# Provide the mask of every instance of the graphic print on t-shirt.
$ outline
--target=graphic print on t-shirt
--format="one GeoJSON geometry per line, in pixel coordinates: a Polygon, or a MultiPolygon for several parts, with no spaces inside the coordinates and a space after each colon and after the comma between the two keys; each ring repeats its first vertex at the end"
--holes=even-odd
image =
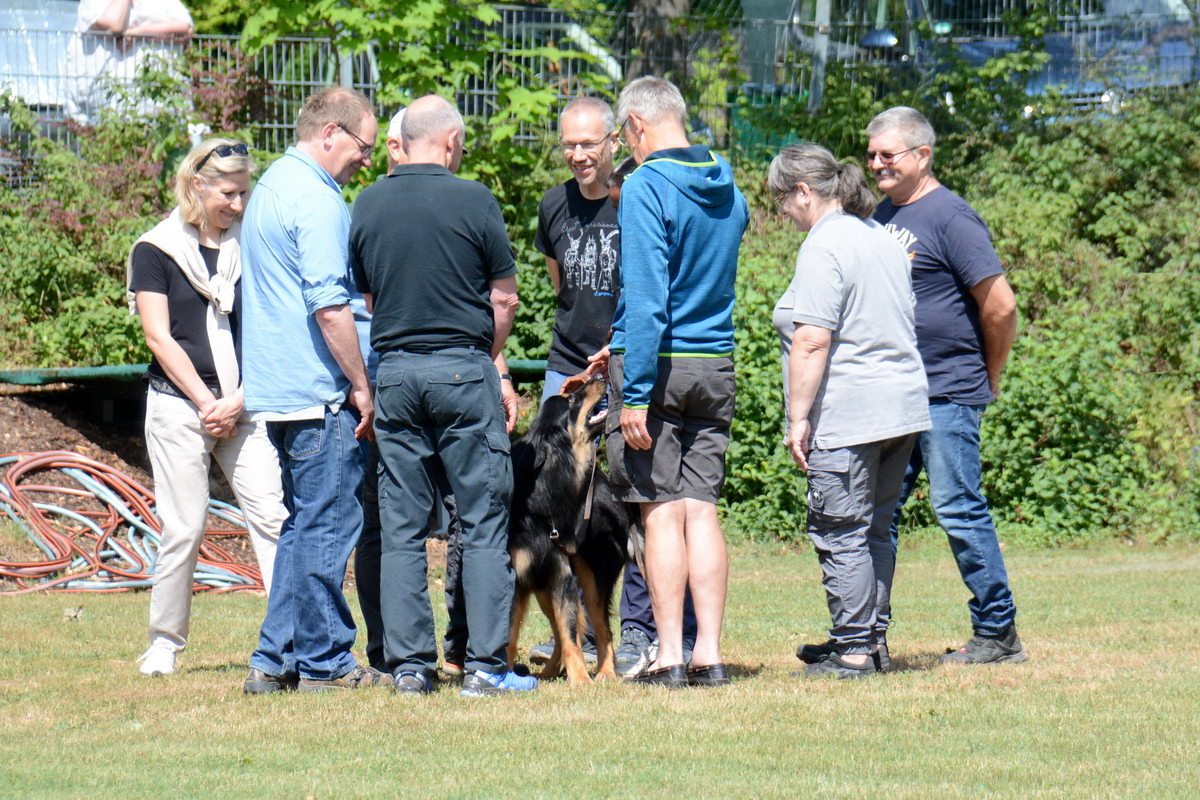
{"type": "Polygon", "coordinates": [[[930,397],[967,405],[985,405],[993,399],[988,380],[978,308],[970,290],[985,278],[1003,273],[985,223],[965,201],[943,186],[911,203],[895,207],[888,198],[880,203],[874,216],[910,253],[918,346],[926,370],[930,397]]]}
{"type": "Polygon", "coordinates": [[[603,222],[593,222],[585,226],[571,218],[562,230],[568,244],[559,263],[563,285],[569,289],[589,289],[598,294],[611,294],[614,288],[618,257],[616,237],[619,232],[617,225],[603,222]]]}
{"type": "Polygon", "coordinates": [[[556,263],[561,285],[556,298],[556,315],[548,361],[548,369],[566,374],[578,373],[589,365],[587,358],[605,345],[620,290],[620,238],[616,211],[607,196],[593,200],[583,197],[576,181],[572,179],[549,190],[539,205],[538,224],[535,247],[556,263]]]}
{"type": "Polygon", "coordinates": [[[893,223],[887,223],[883,226],[892,236],[896,238],[905,249],[908,254],[909,260],[912,263],[916,255],[915,245],[919,242],[918,237],[906,228],[900,227],[893,223]]]}

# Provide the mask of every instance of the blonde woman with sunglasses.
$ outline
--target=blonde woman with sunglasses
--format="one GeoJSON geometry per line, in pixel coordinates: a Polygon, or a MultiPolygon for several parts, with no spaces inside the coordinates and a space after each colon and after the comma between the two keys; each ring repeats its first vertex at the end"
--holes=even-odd
{"type": "Polygon", "coordinates": [[[149,369],[145,433],[154,479],[161,536],[155,567],[148,633],[150,646],[139,660],[143,675],[166,675],[174,671],[176,654],[187,645],[194,572],[207,522],[210,460],[215,458],[229,482],[246,519],[255,553],[269,592],[278,531],[286,518],[277,453],[266,437],[264,423],[249,420],[243,409],[238,338],[241,261],[238,239],[240,220],[249,192],[252,163],[245,143],[216,138],[201,143],[186,156],[177,173],[175,192],[179,206],[135,243],[128,260],[127,285],[131,312],[139,316],[153,359],[149,369]]]}

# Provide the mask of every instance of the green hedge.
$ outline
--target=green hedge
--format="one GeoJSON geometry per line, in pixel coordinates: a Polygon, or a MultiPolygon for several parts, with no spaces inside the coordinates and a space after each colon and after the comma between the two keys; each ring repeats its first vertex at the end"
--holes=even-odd
{"type": "MultiPolygon", "coordinates": [[[[1165,93],[1130,102],[1119,116],[1095,113],[1071,119],[974,132],[969,159],[956,144],[938,168],[942,181],[965,196],[987,219],[1017,295],[1022,322],[998,399],[982,422],[985,490],[1006,537],[1037,544],[1064,544],[1100,534],[1154,540],[1172,537],[1200,539],[1197,414],[1200,409],[1200,240],[1196,222],[1198,191],[1193,178],[1200,163],[1200,98],[1189,92],[1165,93]]],[[[780,364],[769,314],[790,275],[799,237],[766,217],[767,199],[758,197],[759,214],[744,243],[738,285],[738,413],[729,462],[725,519],[748,538],[796,540],[803,526],[802,481],[782,449],[780,364]]],[[[910,502],[904,514],[908,527],[933,524],[928,503],[910,502]]],[[[843,125],[858,130],[886,103],[877,103],[843,125]]],[[[762,168],[743,174],[742,187],[761,192],[762,168]]],[[[846,157],[862,149],[847,135],[846,157]]]]}
{"type": "MultiPolygon", "coordinates": [[[[1001,396],[984,418],[985,489],[1004,533],[1031,543],[1064,544],[1100,533],[1151,539],[1178,536],[1200,539],[1200,494],[1195,457],[1200,366],[1200,253],[1194,179],[1200,160],[1200,97],[1166,93],[1130,103],[1118,117],[1094,113],[1071,119],[973,130],[968,148],[953,138],[938,153],[941,179],[968,199],[988,221],[1017,294],[1022,320],[1001,396]]],[[[79,157],[36,137],[28,147],[41,157],[30,189],[0,188],[0,343],[8,366],[127,364],[148,357],[135,323],[123,306],[123,265],[130,243],[171,205],[168,176],[185,143],[163,124],[113,120],[82,139],[79,157]]],[[[801,236],[774,212],[761,161],[741,165],[738,179],[755,212],[742,248],[736,313],[738,400],[722,511],[731,533],[751,539],[792,541],[800,538],[804,481],[783,449],[780,363],[770,311],[789,281],[801,236]]],[[[537,201],[548,186],[566,177],[555,154],[484,143],[479,174],[501,198],[518,256],[522,305],[508,352],[515,357],[545,357],[554,306],[543,258],[532,247],[537,201]]],[[[841,123],[842,156],[858,155],[863,125],[884,103],[863,99],[841,123]]],[[[914,502],[905,512],[909,526],[932,523],[927,503],[914,502]]]]}

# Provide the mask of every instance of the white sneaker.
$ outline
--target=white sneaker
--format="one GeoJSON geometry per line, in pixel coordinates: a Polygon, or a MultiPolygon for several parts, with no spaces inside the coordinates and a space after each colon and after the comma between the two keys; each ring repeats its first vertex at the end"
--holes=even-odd
{"type": "Polygon", "coordinates": [[[174,672],[176,652],[174,646],[165,642],[156,642],[136,660],[141,663],[139,670],[142,675],[149,676],[167,675],[174,672]]]}

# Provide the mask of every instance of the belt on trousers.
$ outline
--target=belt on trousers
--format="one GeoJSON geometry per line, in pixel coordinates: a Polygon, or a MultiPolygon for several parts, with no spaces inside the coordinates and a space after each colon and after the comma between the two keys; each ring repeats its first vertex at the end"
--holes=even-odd
{"type": "MultiPolygon", "coordinates": [[[[146,378],[150,388],[159,393],[190,401],[191,400],[172,383],[163,377],[152,374],[147,374],[146,378]]],[[[219,387],[207,386],[217,399],[221,399],[222,395],[219,387]]]]}

